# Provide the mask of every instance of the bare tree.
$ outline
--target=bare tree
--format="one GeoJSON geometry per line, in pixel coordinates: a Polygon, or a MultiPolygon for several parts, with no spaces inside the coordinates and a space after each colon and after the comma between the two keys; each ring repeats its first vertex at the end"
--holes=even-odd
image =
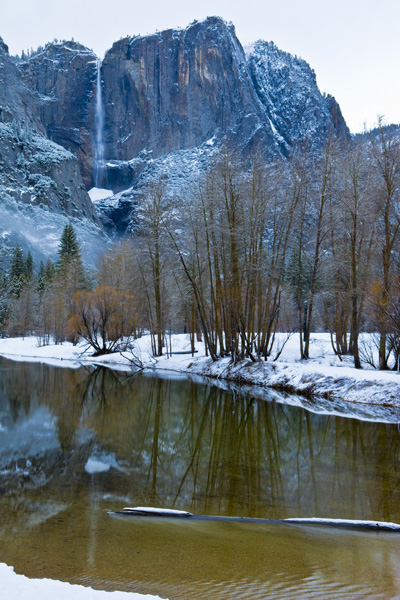
{"type": "Polygon", "coordinates": [[[74,310],[68,322],[67,329],[72,335],[77,335],[85,339],[94,351],[94,356],[111,353],[121,349],[126,349],[135,327],[135,315],[132,310],[132,297],[124,292],[118,292],[112,287],[102,286],[92,292],[80,291],[73,296],[74,310]]]}
{"type": "Polygon", "coordinates": [[[375,300],[377,318],[380,335],[379,358],[379,369],[388,369],[387,337],[388,323],[387,315],[391,292],[391,276],[396,248],[400,230],[400,214],[399,210],[400,198],[400,154],[399,141],[391,133],[386,131],[380,118],[378,126],[378,136],[370,135],[371,151],[371,158],[374,169],[375,183],[375,199],[378,218],[378,246],[381,258],[380,271],[380,280],[376,284],[375,288],[377,292],[375,300]]]}

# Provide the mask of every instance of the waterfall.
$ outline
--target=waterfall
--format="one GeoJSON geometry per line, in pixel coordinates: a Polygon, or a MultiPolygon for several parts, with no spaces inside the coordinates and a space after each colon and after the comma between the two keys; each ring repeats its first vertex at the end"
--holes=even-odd
{"type": "Polygon", "coordinates": [[[103,137],[104,131],[104,111],[102,97],[101,72],[101,60],[97,59],[97,66],[96,94],[95,103],[95,155],[94,178],[95,187],[98,188],[104,187],[103,181],[104,171],[104,141],[103,137]]]}

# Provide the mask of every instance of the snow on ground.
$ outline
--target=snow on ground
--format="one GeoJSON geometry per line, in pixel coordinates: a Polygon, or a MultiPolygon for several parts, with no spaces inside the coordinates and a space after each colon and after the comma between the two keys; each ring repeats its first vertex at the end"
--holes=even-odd
{"type": "Polygon", "coordinates": [[[111,190],[100,188],[99,188],[94,187],[90,189],[88,193],[90,198],[93,203],[95,203],[98,201],[103,200],[110,197],[114,195],[114,192],[111,190]]]}
{"type": "MultiPolygon", "coordinates": [[[[36,337],[0,339],[0,354],[14,360],[44,362],[50,364],[77,368],[83,364],[96,364],[124,370],[132,369],[132,358],[142,363],[145,368],[160,371],[164,370],[208,376],[218,380],[227,380],[292,392],[309,397],[313,395],[328,400],[342,399],[348,403],[360,403],[400,407],[400,374],[390,371],[382,372],[374,369],[368,364],[361,370],[356,370],[352,365],[352,357],[344,357],[342,361],[334,354],[331,346],[329,334],[317,333],[312,336],[310,361],[299,361],[299,343],[298,334],[293,334],[288,340],[286,334],[278,334],[275,350],[275,354],[286,341],[281,354],[277,361],[259,362],[253,363],[249,360],[233,365],[230,358],[221,359],[214,364],[205,354],[203,343],[196,342],[196,354],[191,357],[189,335],[183,334],[174,335],[167,340],[168,348],[172,343],[172,355],[168,354],[158,358],[152,357],[150,336],[146,335],[134,342],[134,356],[129,352],[117,353],[94,358],[83,342],[75,346],[69,343],[39,347],[36,337]]],[[[372,335],[364,334],[362,341],[365,355],[372,355],[376,360],[377,348],[372,335]]]]}
{"type": "Polygon", "coordinates": [[[68,583],[49,579],[30,579],[22,575],[16,574],[13,568],[1,562],[0,565],[1,597],[8,600],[103,600],[161,600],[158,596],[140,594],[115,591],[114,592],[100,591],[78,585],[72,585],[68,583]]]}

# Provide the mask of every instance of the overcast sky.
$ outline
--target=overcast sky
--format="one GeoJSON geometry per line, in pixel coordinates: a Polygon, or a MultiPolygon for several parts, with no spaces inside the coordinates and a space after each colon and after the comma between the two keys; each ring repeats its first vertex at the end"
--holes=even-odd
{"type": "Polygon", "coordinates": [[[362,131],[365,122],[368,127],[375,125],[378,115],[384,116],[387,123],[400,123],[400,0],[203,0],[199,2],[184,0],[0,0],[0,35],[8,45],[12,55],[55,39],[74,39],[90,47],[100,56],[118,39],[127,35],[144,34],[172,27],[185,27],[195,19],[201,20],[207,16],[216,15],[234,23],[238,37],[243,45],[259,39],[272,40],[282,49],[305,59],[315,71],[320,89],[335,96],[352,132],[362,131]]]}

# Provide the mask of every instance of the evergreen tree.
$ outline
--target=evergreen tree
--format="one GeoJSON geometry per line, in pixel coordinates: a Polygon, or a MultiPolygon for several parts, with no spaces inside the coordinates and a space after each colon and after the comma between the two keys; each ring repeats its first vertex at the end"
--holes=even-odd
{"type": "Polygon", "coordinates": [[[0,337],[2,334],[2,330],[7,318],[8,313],[9,309],[9,303],[8,292],[7,281],[6,277],[4,273],[0,271],[0,337]]]}
{"type": "Polygon", "coordinates": [[[73,261],[81,261],[80,245],[77,239],[76,233],[71,223],[67,223],[64,228],[60,241],[58,252],[58,258],[56,266],[57,272],[65,271],[73,261]]]}
{"type": "Polygon", "coordinates": [[[46,286],[45,285],[45,269],[43,261],[41,260],[39,267],[39,268],[36,287],[38,292],[43,292],[46,286]]]}
{"type": "Polygon", "coordinates": [[[14,249],[11,262],[10,275],[10,279],[17,278],[26,277],[26,265],[21,248],[18,244],[14,249]]]}
{"type": "Polygon", "coordinates": [[[55,268],[53,263],[50,258],[48,258],[44,269],[44,275],[47,285],[50,285],[54,279],[55,275],[55,268]]]}
{"type": "Polygon", "coordinates": [[[32,279],[33,275],[33,259],[30,251],[28,251],[27,257],[25,263],[26,276],[28,281],[30,281],[32,279]]]}
{"type": "MultiPolygon", "coordinates": [[[[60,241],[58,252],[58,259],[56,265],[54,281],[52,286],[53,298],[54,334],[56,343],[62,342],[65,338],[65,331],[66,325],[73,311],[73,297],[76,292],[86,288],[86,279],[81,257],[80,246],[74,228],[69,222],[64,228],[60,241]]],[[[69,341],[76,342],[75,338],[69,341]]]]}
{"type": "Polygon", "coordinates": [[[66,294],[72,297],[74,292],[86,288],[86,278],[81,256],[80,244],[79,244],[76,233],[72,225],[69,222],[64,228],[60,241],[58,252],[58,258],[55,269],[56,279],[63,284],[66,294]]]}
{"type": "Polygon", "coordinates": [[[18,244],[14,249],[12,257],[10,270],[9,277],[9,290],[12,297],[19,298],[22,290],[26,282],[27,274],[26,265],[21,248],[18,244]]]}
{"type": "Polygon", "coordinates": [[[55,273],[55,269],[52,261],[48,258],[45,266],[42,260],[40,263],[38,274],[36,287],[38,292],[41,293],[45,290],[49,288],[51,284],[54,279],[55,273]]]}

